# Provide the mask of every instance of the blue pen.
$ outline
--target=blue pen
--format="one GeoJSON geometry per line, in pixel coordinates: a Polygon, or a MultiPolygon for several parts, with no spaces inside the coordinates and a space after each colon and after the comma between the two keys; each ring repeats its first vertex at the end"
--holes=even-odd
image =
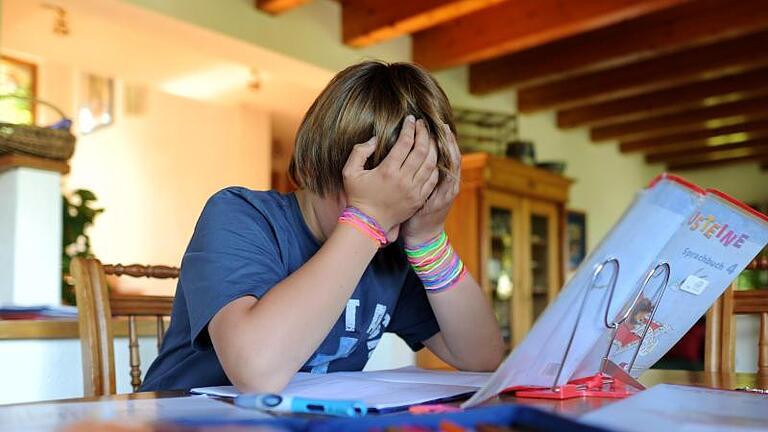
{"type": "Polygon", "coordinates": [[[328,400],[322,400],[280,395],[276,394],[265,393],[263,394],[243,394],[236,397],[234,401],[236,406],[252,409],[282,413],[299,413],[318,414],[345,417],[361,417],[367,415],[367,407],[364,403],[356,401],[328,400]]]}

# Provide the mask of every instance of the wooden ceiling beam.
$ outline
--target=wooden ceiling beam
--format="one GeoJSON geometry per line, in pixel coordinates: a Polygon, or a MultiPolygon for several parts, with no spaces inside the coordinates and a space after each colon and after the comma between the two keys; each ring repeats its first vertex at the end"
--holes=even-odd
{"type": "Polygon", "coordinates": [[[518,110],[523,113],[528,113],[555,108],[561,109],[590,104],[672,87],[697,80],[719,77],[768,65],[768,55],[764,54],[763,47],[768,46],[768,30],[753,34],[693,48],[677,53],[672,53],[610,69],[587,73],[559,81],[521,88],[518,92],[518,110]]]}
{"type": "Polygon", "coordinates": [[[574,1],[552,0],[512,0],[417,33],[413,37],[413,60],[431,69],[439,69],[479,61],[522,50],[647,14],[682,3],[688,0],[584,0],[574,1]]]}
{"type": "Polygon", "coordinates": [[[258,9],[273,15],[277,15],[284,12],[302,5],[310,1],[311,0],[255,0],[255,5],[258,9]]]}
{"type": "Polygon", "coordinates": [[[589,131],[592,141],[602,141],[612,139],[622,140],[663,135],[688,130],[701,129],[718,122],[722,125],[741,123],[757,118],[765,118],[768,114],[768,96],[733,102],[650,118],[594,128],[589,131]]]}
{"type": "Polygon", "coordinates": [[[666,135],[621,142],[620,149],[622,153],[635,152],[639,151],[647,154],[676,149],[702,147],[714,142],[729,141],[738,141],[740,137],[745,139],[768,136],[768,116],[765,118],[741,123],[709,128],[705,128],[666,135]]]}
{"type": "Polygon", "coordinates": [[[710,80],[699,81],[681,86],[604,102],[562,110],[557,113],[557,123],[560,128],[571,128],[581,126],[600,126],[624,121],[641,119],[680,111],[691,108],[747,98],[768,93],[768,68],[762,68],[742,74],[732,75],[710,80]]]}
{"type": "Polygon", "coordinates": [[[668,169],[673,170],[686,170],[704,168],[720,165],[749,162],[763,162],[768,160],[768,147],[763,148],[741,149],[718,153],[711,153],[696,157],[691,157],[686,160],[667,164],[668,169]]]}
{"type": "Polygon", "coordinates": [[[628,21],[624,21],[607,27],[497,58],[470,65],[470,88],[473,93],[483,94],[513,86],[531,85],[561,79],[579,73],[635,61],[665,53],[756,31],[768,27],[768,0],[737,1],[725,0],[702,0],[682,4],[628,21]]]}
{"type": "Polygon", "coordinates": [[[761,149],[768,148],[768,138],[759,138],[735,143],[702,147],[692,150],[677,150],[654,154],[646,155],[645,159],[647,163],[672,162],[686,160],[693,156],[698,156],[710,153],[719,153],[731,150],[756,148],[761,149]]]}
{"type": "Polygon", "coordinates": [[[370,0],[342,0],[342,22],[343,26],[342,35],[344,43],[356,47],[361,47],[425,29],[503,2],[508,0],[420,0],[416,1],[370,0]]]}

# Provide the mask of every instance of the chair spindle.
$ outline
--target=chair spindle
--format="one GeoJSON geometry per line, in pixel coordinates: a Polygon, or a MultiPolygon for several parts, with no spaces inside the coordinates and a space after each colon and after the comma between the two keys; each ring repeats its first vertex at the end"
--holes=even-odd
{"type": "Polygon", "coordinates": [[[134,392],[138,391],[141,384],[141,377],[140,360],[138,334],[136,328],[136,317],[133,315],[129,315],[129,345],[130,367],[131,384],[134,392]]]}
{"type": "Polygon", "coordinates": [[[157,318],[157,346],[158,352],[159,354],[161,348],[164,337],[165,331],[164,321],[162,315],[157,315],[156,320],[157,318]]]}

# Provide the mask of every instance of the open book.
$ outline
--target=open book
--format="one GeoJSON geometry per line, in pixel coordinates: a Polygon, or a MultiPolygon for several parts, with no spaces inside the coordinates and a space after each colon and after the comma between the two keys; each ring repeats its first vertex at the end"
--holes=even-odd
{"type": "MultiPolygon", "coordinates": [[[[485,385],[491,373],[430,371],[412,367],[406,367],[394,370],[362,372],[339,372],[324,374],[297,373],[281,394],[286,395],[322,399],[353,400],[364,402],[370,410],[382,412],[399,410],[413,405],[431,402],[442,401],[472,394],[485,385]]],[[[233,386],[221,386],[191,389],[191,393],[196,393],[222,397],[234,397],[240,394],[233,386]]]]}
{"type": "Polygon", "coordinates": [[[583,263],[556,299],[542,314],[524,340],[508,357],[485,386],[462,406],[473,406],[510,388],[532,386],[546,387],[593,375],[600,370],[601,362],[611,343],[612,334],[605,322],[616,322],[619,316],[628,318],[618,328],[612,343],[610,360],[622,367],[632,366],[630,375],[637,377],[659,360],[698,320],[753,258],[763,249],[768,241],[768,217],[718,191],[702,189],[678,177],[664,173],[639,194],[616,225],[583,263]],[[613,296],[608,310],[608,295],[613,269],[600,273],[593,286],[592,279],[599,264],[613,258],[619,262],[619,268],[613,296]],[[659,263],[669,263],[669,281],[665,285],[666,272],[652,272],[659,263]],[[575,333],[574,328],[582,300],[585,305],[575,333]],[[572,334],[573,338],[567,358],[562,360],[572,334]],[[640,286],[647,280],[646,288],[640,296],[640,286]],[[641,336],[647,327],[647,333],[641,345],[641,336]],[[650,313],[658,302],[655,314],[650,313]]]}

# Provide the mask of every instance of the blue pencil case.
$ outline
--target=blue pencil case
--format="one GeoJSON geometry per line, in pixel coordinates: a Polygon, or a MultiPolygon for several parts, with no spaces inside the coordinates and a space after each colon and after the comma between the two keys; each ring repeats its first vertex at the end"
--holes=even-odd
{"type": "Polygon", "coordinates": [[[383,432],[388,429],[406,428],[410,427],[438,431],[441,422],[446,421],[470,430],[480,425],[523,428],[527,431],[546,432],[608,432],[604,429],[580,423],[574,420],[526,406],[507,404],[503,404],[449,413],[415,415],[410,413],[383,415],[371,415],[359,418],[342,419],[330,418],[326,419],[293,417],[278,417],[271,419],[237,420],[227,420],[200,418],[176,419],[173,424],[186,426],[192,430],[218,426],[252,426],[261,431],[284,432],[383,432]]]}

